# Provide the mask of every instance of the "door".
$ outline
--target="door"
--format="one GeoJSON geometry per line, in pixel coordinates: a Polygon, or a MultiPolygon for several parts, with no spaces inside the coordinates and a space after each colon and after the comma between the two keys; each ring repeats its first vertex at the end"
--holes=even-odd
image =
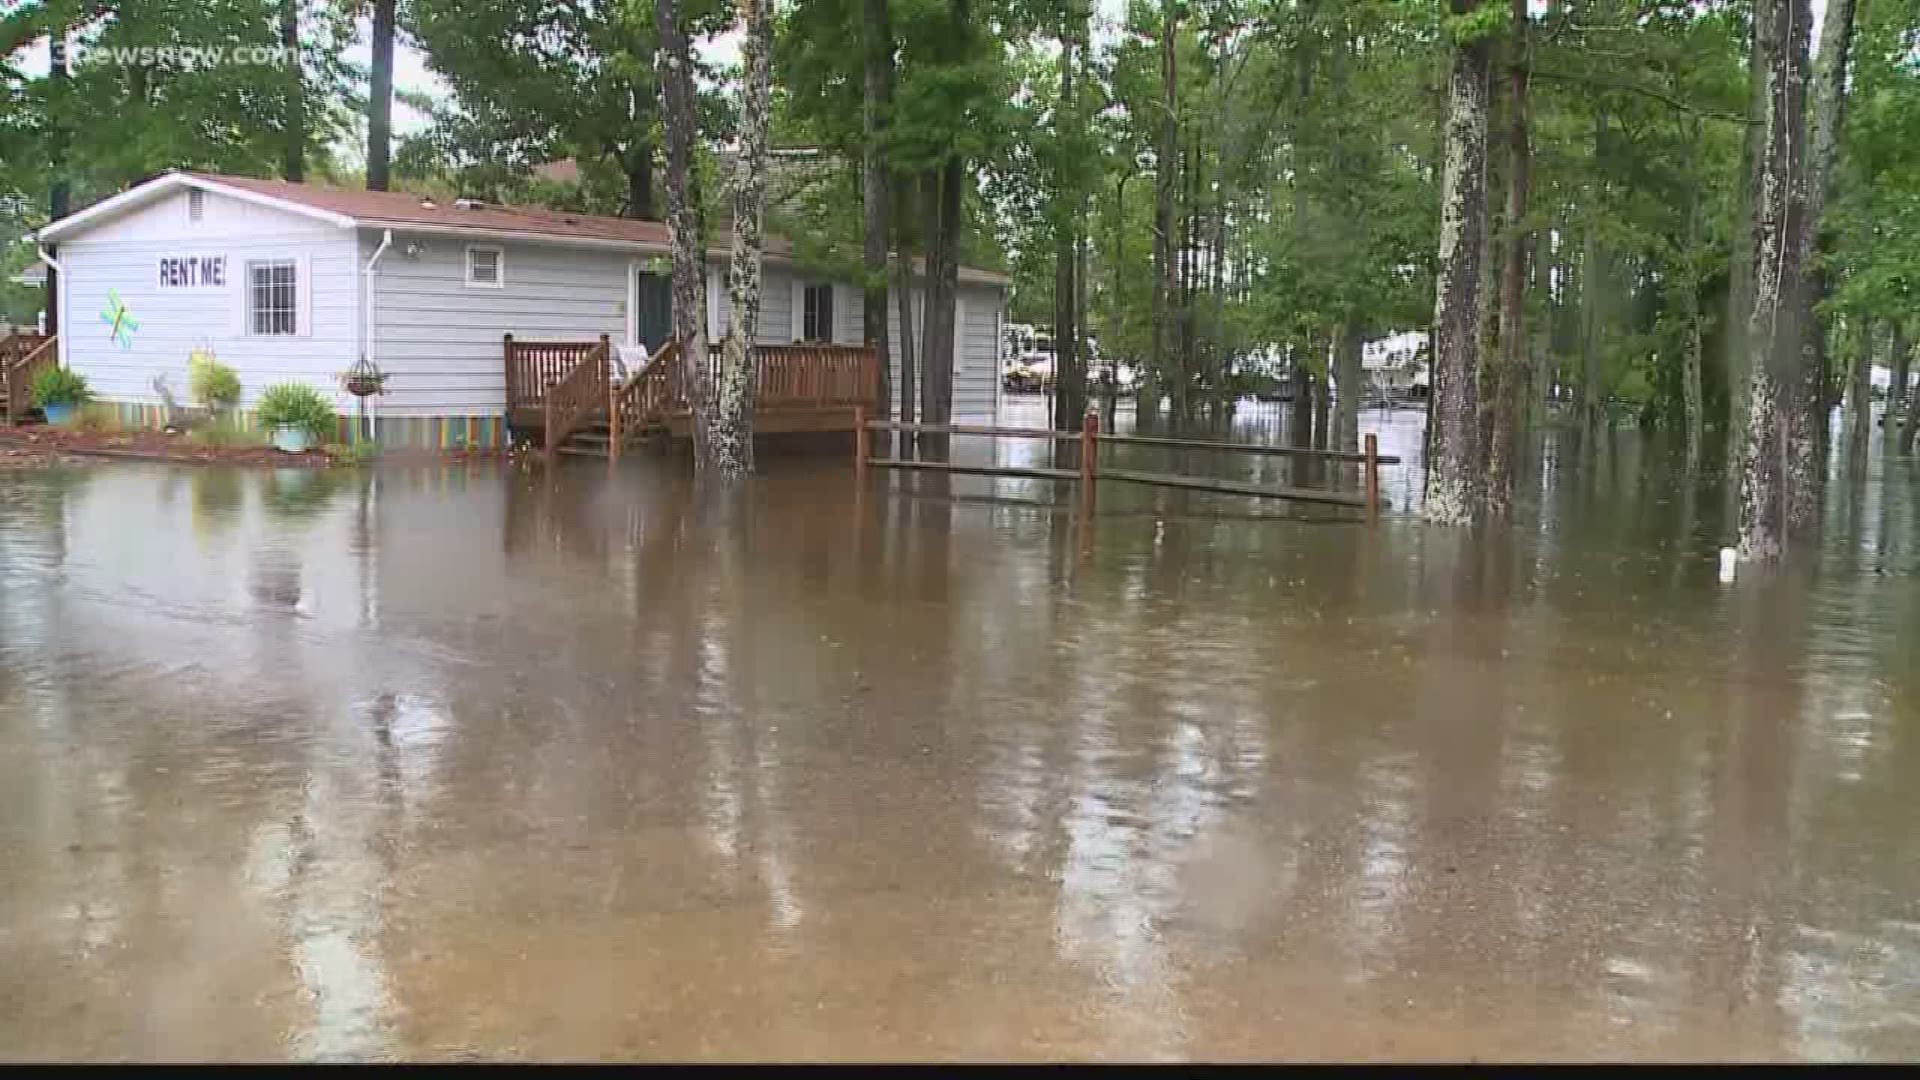
{"type": "Polygon", "coordinates": [[[649,354],[658,352],[672,334],[672,292],[670,275],[637,269],[632,276],[632,294],[629,307],[635,314],[631,336],[647,347],[649,354]]]}

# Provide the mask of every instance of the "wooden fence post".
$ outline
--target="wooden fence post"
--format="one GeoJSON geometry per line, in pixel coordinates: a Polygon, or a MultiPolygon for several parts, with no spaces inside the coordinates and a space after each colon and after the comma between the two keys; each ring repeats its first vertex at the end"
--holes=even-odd
{"type": "Polygon", "coordinates": [[[1365,437],[1365,491],[1367,520],[1369,524],[1376,523],[1378,515],[1379,487],[1378,442],[1376,434],[1369,432],[1365,437]]]}
{"type": "Polygon", "coordinates": [[[856,469],[858,474],[864,474],[870,455],[870,435],[867,424],[867,410],[864,402],[855,405],[854,413],[856,469]]]}
{"type": "Polygon", "coordinates": [[[513,335],[507,332],[503,337],[503,364],[505,379],[507,408],[509,415],[518,403],[519,389],[513,354],[513,335]]]}

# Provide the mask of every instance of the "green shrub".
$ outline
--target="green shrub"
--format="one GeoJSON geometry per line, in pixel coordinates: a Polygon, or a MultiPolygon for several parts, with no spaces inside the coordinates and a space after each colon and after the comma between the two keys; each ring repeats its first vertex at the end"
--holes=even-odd
{"type": "Polygon", "coordinates": [[[43,369],[34,376],[30,389],[34,405],[43,408],[50,405],[80,405],[90,400],[92,395],[85,376],[64,367],[52,366],[43,369]]]}
{"type": "Polygon", "coordinates": [[[222,416],[194,425],[188,436],[189,440],[198,445],[221,448],[263,446],[267,440],[266,435],[260,431],[243,429],[238,421],[229,416],[222,416]]]}
{"type": "Polygon", "coordinates": [[[205,407],[216,412],[230,409],[237,405],[241,395],[240,379],[234,369],[221,363],[210,354],[196,351],[189,359],[189,373],[190,393],[195,401],[205,407]]]}
{"type": "Polygon", "coordinates": [[[338,417],[333,405],[320,391],[309,385],[300,383],[282,383],[267,388],[255,409],[260,426],[268,432],[280,427],[303,428],[314,443],[323,444],[336,438],[338,417]]]}
{"type": "Polygon", "coordinates": [[[379,445],[370,438],[356,442],[347,444],[331,444],[324,447],[324,451],[333,462],[343,464],[361,465],[371,463],[379,458],[379,445]]]}
{"type": "Polygon", "coordinates": [[[117,412],[108,404],[88,401],[80,405],[69,420],[62,426],[68,430],[97,435],[120,434],[122,426],[117,412]]]}

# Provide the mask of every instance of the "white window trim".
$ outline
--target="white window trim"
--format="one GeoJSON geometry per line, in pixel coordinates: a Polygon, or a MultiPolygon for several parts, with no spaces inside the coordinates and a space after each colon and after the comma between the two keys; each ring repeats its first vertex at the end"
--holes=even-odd
{"type": "Polygon", "coordinates": [[[638,261],[629,261],[627,268],[627,276],[625,294],[622,305],[625,309],[625,344],[631,348],[639,343],[638,330],[638,310],[640,302],[639,285],[643,264],[638,261]]]}
{"type": "Polygon", "coordinates": [[[303,316],[303,307],[307,285],[307,275],[302,272],[301,258],[296,257],[244,259],[241,278],[243,335],[250,338],[279,339],[304,336],[306,332],[303,316]],[[293,307],[294,327],[292,333],[277,333],[259,332],[254,329],[253,287],[253,274],[257,268],[277,266],[282,264],[292,267],[293,273],[294,303],[293,307]]]}
{"type": "Polygon", "coordinates": [[[505,275],[505,255],[503,246],[479,244],[465,247],[463,280],[466,287],[473,288],[500,289],[504,287],[505,275]],[[473,275],[475,252],[492,252],[495,257],[495,279],[490,282],[475,280],[473,275]]]}
{"type": "Polygon", "coordinates": [[[797,332],[793,335],[796,341],[815,342],[831,344],[837,340],[837,317],[840,298],[833,282],[810,279],[799,279],[799,302],[796,318],[797,332]],[[810,337],[806,335],[807,295],[817,289],[826,289],[828,297],[827,332],[824,337],[810,337]]]}

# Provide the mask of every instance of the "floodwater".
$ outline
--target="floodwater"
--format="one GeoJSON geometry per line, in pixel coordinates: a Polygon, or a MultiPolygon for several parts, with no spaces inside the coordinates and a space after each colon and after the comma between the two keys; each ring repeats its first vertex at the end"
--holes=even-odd
{"type": "MultiPolygon", "coordinates": [[[[639,455],[621,466],[384,468],[363,476],[116,464],[0,476],[0,1058],[933,1058],[1910,1058],[1920,1054],[1920,741],[1914,464],[1898,462],[1835,494],[1823,549],[1805,564],[1718,583],[1719,495],[1678,481],[1669,457],[1622,431],[1577,469],[1572,451],[1550,453],[1520,525],[1491,533],[1294,520],[1247,500],[1114,486],[1085,533],[1070,495],[1037,483],[876,475],[860,490],[841,455],[773,459],[741,505],[712,511],[692,499],[682,463],[639,455]]],[[[1390,453],[1417,454],[1418,414],[1367,415],[1390,453]]],[[[1417,498],[1418,478],[1389,473],[1396,506],[1417,498]]]]}

